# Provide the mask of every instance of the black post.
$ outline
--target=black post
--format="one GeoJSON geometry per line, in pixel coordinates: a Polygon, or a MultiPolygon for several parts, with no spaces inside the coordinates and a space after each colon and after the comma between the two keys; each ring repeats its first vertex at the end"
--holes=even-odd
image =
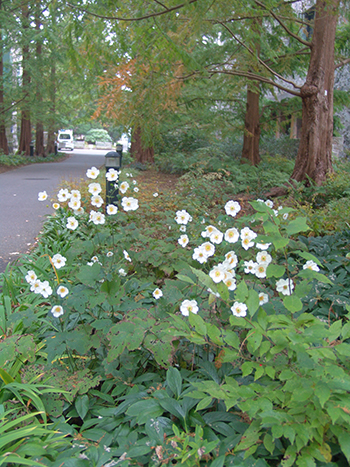
{"type": "Polygon", "coordinates": [[[30,142],[30,157],[33,157],[34,155],[34,143],[32,142],[30,142]]]}

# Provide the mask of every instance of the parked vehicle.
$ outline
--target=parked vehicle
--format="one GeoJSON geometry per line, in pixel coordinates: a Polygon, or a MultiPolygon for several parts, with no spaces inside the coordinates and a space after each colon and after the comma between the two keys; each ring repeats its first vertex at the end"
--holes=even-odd
{"type": "Polygon", "coordinates": [[[73,151],[74,149],[73,130],[59,130],[58,134],[57,143],[57,149],[59,150],[63,149],[64,150],[69,150],[73,151]]]}

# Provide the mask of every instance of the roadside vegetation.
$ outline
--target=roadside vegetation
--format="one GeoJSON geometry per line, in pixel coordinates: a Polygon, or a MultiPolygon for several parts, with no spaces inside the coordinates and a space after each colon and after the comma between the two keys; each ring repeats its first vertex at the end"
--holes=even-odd
{"type": "MultiPolygon", "coordinates": [[[[167,170],[176,173],[181,161],[188,164],[170,190],[157,190],[147,179],[147,172],[128,166],[119,177],[120,200],[118,209],[103,206],[105,174],[93,168],[87,172],[87,180],[63,184],[53,200],[44,192],[38,194],[39,202],[54,204],[55,213],[47,219],[36,248],[9,267],[1,277],[0,332],[0,465],[44,465],[53,467],[152,466],[170,465],[223,467],[312,466],[347,466],[350,460],[350,378],[349,271],[349,162],[340,163],[323,188],[294,184],[285,198],[271,199],[266,195],[270,187],[287,182],[291,167],[289,159],[265,156],[259,167],[244,166],[213,149],[186,158],[178,154],[168,160],[167,170]]],[[[166,167],[161,154],[157,158],[158,167],[166,167]]],[[[117,180],[117,174],[109,172],[110,180],[117,180]]]]}

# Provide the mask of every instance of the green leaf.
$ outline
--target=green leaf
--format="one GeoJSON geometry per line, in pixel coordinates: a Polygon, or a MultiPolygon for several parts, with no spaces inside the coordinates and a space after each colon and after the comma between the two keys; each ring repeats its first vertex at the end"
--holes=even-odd
{"type": "Polygon", "coordinates": [[[338,440],[342,451],[343,451],[345,457],[347,458],[348,462],[350,462],[350,433],[344,432],[345,433],[341,433],[338,437],[338,440]]]}
{"type": "Polygon", "coordinates": [[[83,421],[89,409],[89,399],[87,395],[85,394],[81,396],[78,396],[75,402],[75,407],[79,416],[83,421]]]}
{"type": "Polygon", "coordinates": [[[304,217],[297,217],[297,218],[293,220],[287,224],[286,229],[288,236],[291,236],[301,232],[304,232],[310,230],[310,228],[306,223],[306,218],[304,217]]]}
{"type": "Polygon", "coordinates": [[[246,303],[247,307],[252,318],[260,306],[259,296],[258,292],[252,289],[250,289],[249,292],[248,297],[245,303],[246,303]]]}
{"type": "Polygon", "coordinates": [[[263,441],[264,447],[269,451],[271,455],[273,454],[275,447],[275,445],[273,441],[272,436],[268,433],[265,434],[263,441]]]}
{"type": "Polygon", "coordinates": [[[155,419],[163,414],[163,410],[156,399],[145,399],[144,400],[138,401],[131,405],[126,412],[126,414],[132,417],[136,417],[137,423],[141,425],[146,423],[151,418],[155,419]]]}
{"type": "Polygon", "coordinates": [[[287,310],[293,313],[297,312],[302,310],[303,305],[302,302],[299,297],[298,297],[294,294],[290,295],[283,298],[283,303],[287,310]]]}
{"type": "Polygon", "coordinates": [[[195,329],[197,333],[203,336],[207,335],[207,328],[205,323],[203,319],[198,314],[190,313],[188,318],[191,325],[194,326],[195,329]]]}
{"type": "Polygon", "coordinates": [[[315,394],[318,398],[320,402],[322,408],[323,408],[325,404],[329,399],[331,395],[331,392],[329,388],[322,382],[322,383],[317,385],[315,389],[315,394]]]}
{"type": "Polygon", "coordinates": [[[0,378],[2,379],[5,384],[9,384],[15,381],[5,370],[0,368],[0,378]]]}
{"type": "Polygon", "coordinates": [[[235,297],[236,301],[243,303],[244,303],[247,297],[248,297],[248,292],[249,294],[248,288],[244,280],[238,284],[238,285],[235,291],[235,297]]]}
{"type": "Polygon", "coordinates": [[[283,266],[270,263],[267,268],[266,273],[266,277],[269,278],[273,277],[278,278],[282,277],[284,275],[285,271],[285,267],[283,266]]]}
{"type": "Polygon", "coordinates": [[[181,281],[188,283],[192,285],[195,284],[193,280],[189,277],[184,275],[178,274],[175,276],[181,281]]]}
{"type": "Polygon", "coordinates": [[[308,269],[303,269],[298,273],[298,277],[309,279],[316,279],[320,282],[332,285],[333,283],[330,279],[323,274],[319,273],[319,272],[308,269]]]}
{"type": "Polygon", "coordinates": [[[167,372],[166,377],[166,379],[168,386],[178,400],[182,390],[182,378],[180,372],[176,368],[172,367],[170,367],[167,372]]]}

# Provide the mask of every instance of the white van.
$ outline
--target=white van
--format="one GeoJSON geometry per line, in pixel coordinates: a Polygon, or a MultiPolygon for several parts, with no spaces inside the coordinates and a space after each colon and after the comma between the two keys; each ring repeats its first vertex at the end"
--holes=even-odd
{"type": "Polygon", "coordinates": [[[73,151],[74,149],[73,130],[59,130],[58,134],[57,143],[57,149],[60,150],[69,150],[73,151]]]}

